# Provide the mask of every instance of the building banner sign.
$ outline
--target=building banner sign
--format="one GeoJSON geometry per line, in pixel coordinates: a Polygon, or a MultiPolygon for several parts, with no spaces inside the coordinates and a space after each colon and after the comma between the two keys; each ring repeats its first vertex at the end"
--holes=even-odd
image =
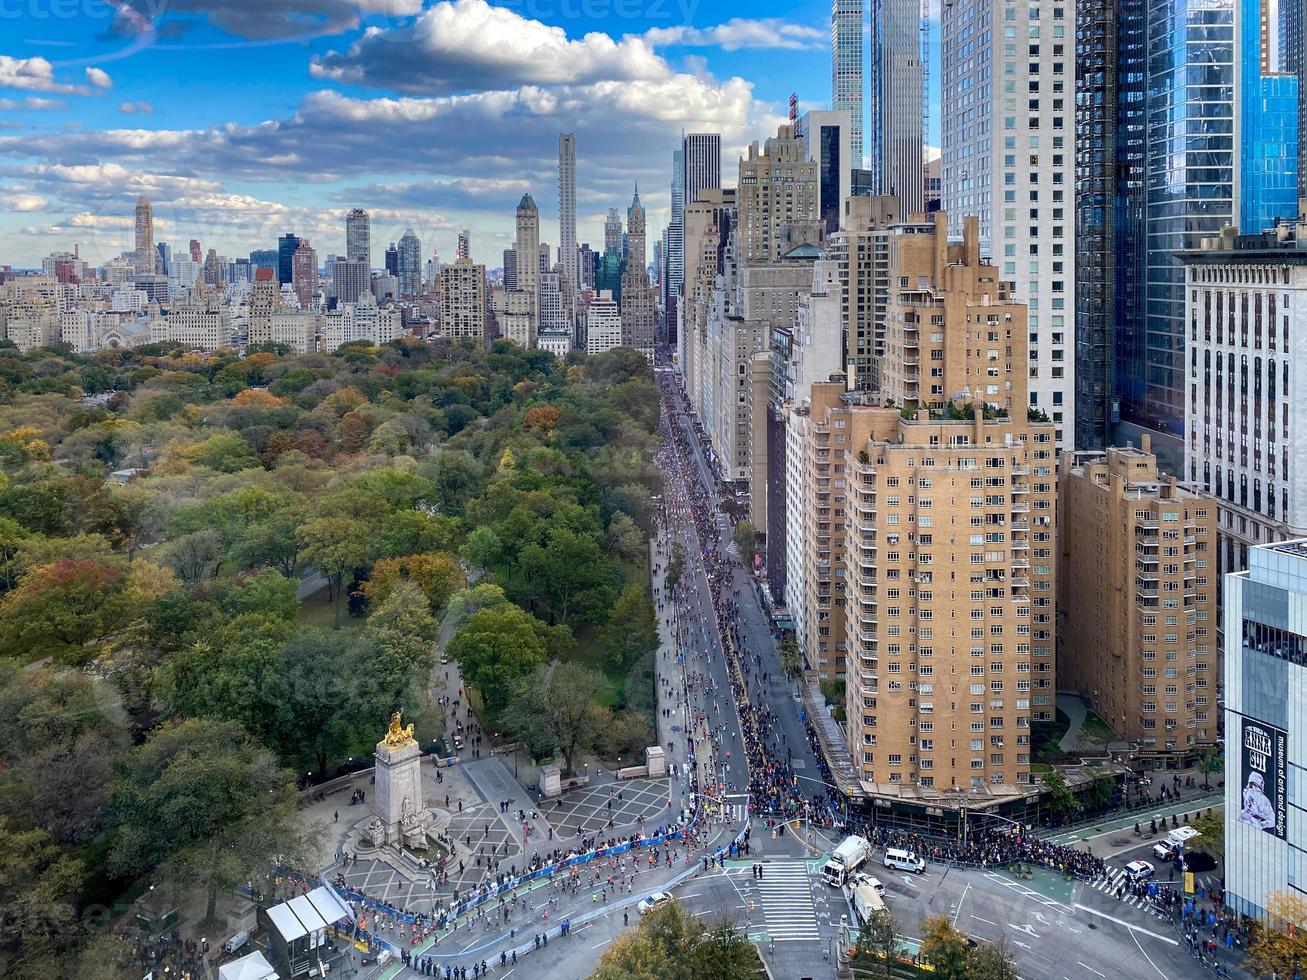
{"type": "Polygon", "coordinates": [[[1242,721],[1241,756],[1242,804],[1238,819],[1282,840],[1287,838],[1287,735],[1282,729],[1245,717],[1242,721]]]}

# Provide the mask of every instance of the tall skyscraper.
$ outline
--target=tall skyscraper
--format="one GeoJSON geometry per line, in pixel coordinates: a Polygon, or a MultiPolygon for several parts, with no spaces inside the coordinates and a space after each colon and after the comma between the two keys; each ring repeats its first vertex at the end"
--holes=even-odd
{"type": "Polygon", "coordinates": [[[301,308],[307,311],[312,305],[314,295],[318,289],[317,256],[308,239],[299,239],[293,256],[292,269],[292,286],[301,308]]]}
{"type": "Polygon", "coordinates": [[[224,285],[223,265],[215,248],[209,248],[203,267],[203,279],[206,285],[218,287],[224,285]]]}
{"type": "Polygon", "coordinates": [[[462,258],[466,258],[470,259],[470,230],[464,228],[458,235],[456,250],[456,260],[462,258]]]}
{"type": "Polygon", "coordinates": [[[818,237],[817,230],[819,226],[817,164],[808,160],[802,141],[796,137],[792,124],[778,127],[778,135],[767,139],[761,151],[756,141],[749,147],[748,156],[741,160],[737,193],[739,213],[738,259],[742,264],[776,262],[789,246],[796,243],[794,235],[801,224],[805,233],[798,237],[810,242],[818,237]]]}
{"type": "Polygon", "coordinates": [[[870,21],[872,27],[870,45],[870,100],[867,118],[869,143],[868,153],[879,194],[898,197],[905,216],[924,212],[923,187],[923,120],[924,77],[921,54],[920,9],[917,0],[871,0],[870,21]]]}
{"type": "Polygon", "coordinates": [[[399,258],[399,253],[395,243],[392,240],[384,254],[384,268],[387,274],[394,277],[398,280],[399,258]]]}
{"type": "Polygon", "coordinates": [[[564,272],[572,289],[578,287],[578,259],[576,233],[576,173],[575,136],[571,133],[561,133],[559,137],[559,192],[560,258],[564,272]]]}
{"type": "Polygon", "coordinates": [[[682,159],[684,170],[684,183],[683,204],[687,205],[697,200],[700,192],[705,189],[716,189],[721,187],[721,138],[719,133],[689,133],[682,137],[682,159]]]}
{"type": "Polygon", "coordinates": [[[371,259],[370,242],[370,221],[368,212],[362,209],[354,208],[346,215],[346,257],[351,260],[362,260],[370,266],[371,259]]]}
{"type": "Polygon", "coordinates": [[[1134,347],[1131,338],[1140,332],[1136,322],[1142,318],[1145,246],[1143,230],[1146,159],[1144,136],[1146,121],[1146,0],[1080,0],[1076,8],[1077,93],[1076,97],[1075,376],[1075,449],[1098,450],[1127,441],[1115,433],[1121,414],[1121,388],[1134,347]]]}
{"type": "Polygon", "coordinates": [[[803,142],[807,158],[818,165],[818,194],[819,212],[828,235],[838,231],[843,201],[852,194],[851,179],[853,168],[851,162],[851,123],[847,110],[813,110],[805,113],[796,120],[796,133],[803,142]]]}
{"type": "Polygon", "coordinates": [[[622,279],[621,306],[622,344],[639,351],[652,360],[654,344],[654,297],[647,271],[645,212],[639,198],[637,186],[628,213],[628,256],[622,279]]]}
{"type": "Polygon", "coordinates": [[[152,205],[146,196],[140,195],[135,206],[135,265],[137,273],[143,275],[154,275],[157,268],[157,257],[154,240],[152,205]]]}
{"type": "Polygon", "coordinates": [[[1046,413],[1054,422],[1060,445],[1070,446],[1074,435],[1074,347],[1072,341],[1075,280],[1073,231],[1075,222],[1074,123],[1075,50],[1067,36],[1074,5],[1055,5],[1045,17],[1037,6],[1016,8],[1002,0],[958,0],[943,6],[941,25],[943,206],[959,234],[964,216],[978,215],[982,254],[992,257],[1003,281],[1014,285],[1014,300],[1029,305],[1029,407],[1046,413]],[[988,50],[976,51],[981,36],[990,38],[988,50]]]}
{"type": "Polygon", "coordinates": [[[397,269],[401,296],[412,297],[420,294],[422,285],[421,254],[421,242],[411,228],[405,231],[398,244],[397,269]]]}
{"type": "Polygon", "coordinates": [[[1185,393],[1185,272],[1177,252],[1196,248],[1237,218],[1235,0],[1083,0],[1077,12],[1077,129],[1086,143],[1077,145],[1076,371],[1092,372],[1090,379],[1076,383],[1077,416],[1083,406],[1090,414],[1083,425],[1077,422],[1077,445],[1087,449],[1139,440],[1144,431],[1152,434],[1152,448],[1165,472],[1181,471],[1185,393]]]}
{"type": "Polygon", "coordinates": [[[505,290],[512,291],[517,289],[517,254],[515,248],[503,250],[502,257],[502,283],[505,290]]]}
{"type": "Polygon", "coordinates": [[[524,193],[516,210],[517,291],[525,293],[533,335],[538,328],[539,240],[539,215],[537,206],[529,193],[524,193]]]}
{"type": "Polygon", "coordinates": [[[1307,83],[1304,73],[1307,66],[1307,26],[1304,22],[1307,11],[1302,0],[1283,0],[1279,5],[1279,48],[1282,71],[1295,75],[1299,80],[1298,131],[1299,144],[1298,161],[1298,198],[1307,200],[1307,136],[1307,99],[1301,98],[1302,90],[1307,83]]]}
{"type": "MultiPolygon", "coordinates": [[[[300,242],[299,238],[294,233],[286,233],[278,238],[277,262],[278,282],[283,285],[293,282],[293,258],[300,242]]],[[[191,244],[192,261],[199,264],[200,260],[195,257],[198,253],[199,243],[192,239],[191,244]]]]}
{"type": "MultiPolygon", "coordinates": [[[[1284,72],[1277,56],[1280,26],[1273,0],[1238,0],[1239,12],[1235,19],[1237,51],[1238,93],[1236,124],[1239,168],[1239,227],[1243,234],[1255,234],[1272,226],[1276,219],[1295,219],[1298,215],[1298,114],[1299,78],[1284,72]]],[[[1286,0],[1288,6],[1303,0],[1286,0]]]]}
{"type": "Polygon", "coordinates": [[[672,177],[670,191],[670,219],[666,236],[667,270],[664,280],[662,300],[669,316],[673,315],[679,298],[683,293],[684,275],[684,156],[682,148],[673,151],[672,177]]]}
{"type": "Polygon", "coordinates": [[[200,242],[194,238],[189,241],[189,250],[191,261],[202,265],[203,257],[201,249],[200,242]]]}
{"type": "Polygon", "coordinates": [[[851,121],[851,149],[853,156],[852,166],[861,166],[863,155],[864,94],[863,57],[865,37],[863,0],[832,0],[831,10],[832,84],[832,108],[839,110],[848,110],[851,121]]]}
{"type": "Polygon", "coordinates": [[[610,207],[604,226],[604,251],[606,252],[611,249],[616,249],[619,253],[623,251],[623,229],[619,209],[610,207]]]}

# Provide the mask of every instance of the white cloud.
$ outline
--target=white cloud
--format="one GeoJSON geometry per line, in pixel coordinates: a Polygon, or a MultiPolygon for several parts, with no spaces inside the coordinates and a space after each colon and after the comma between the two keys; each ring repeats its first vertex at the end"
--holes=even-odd
{"type": "Polygon", "coordinates": [[[705,28],[698,28],[686,25],[667,28],[654,28],[645,33],[644,38],[653,46],[669,46],[720,47],[728,51],[744,49],[817,49],[829,44],[829,32],[817,28],[793,23],[777,18],[752,19],[734,18],[725,23],[705,28]]]}
{"type": "Polygon", "coordinates": [[[153,114],[154,108],[150,102],[146,101],[124,102],[119,105],[119,110],[124,113],[129,114],[153,114]]]}
{"type": "Polygon", "coordinates": [[[97,88],[104,89],[109,89],[113,87],[113,82],[110,76],[101,68],[88,66],[85,69],[86,78],[89,83],[97,88]]]}
{"type": "Polygon", "coordinates": [[[0,194],[0,206],[5,210],[16,212],[28,212],[42,210],[48,203],[45,197],[38,194],[15,193],[17,194],[0,194]]]}
{"type": "Polygon", "coordinates": [[[0,87],[15,88],[24,90],[67,93],[76,91],[77,87],[56,82],[51,63],[43,57],[17,58],[0,54],[0,87]]]}
{"type": "Polygon", "coordinates": [[[0,111],[18,111],[22,110],[43,111],[51,111],[66,108],[68,104],[65,100],[44,98],[35,96],[29,96],[21,100],[7,99],[0,99],[0,111]]]}
{"type": "Polygon", "coordinates": [[[178,37],[196,22],[194,15],[231,35],[252,40],[302,40],[341,33],[358,27],[362,18],[381,19],[394,22],[414,17],[422,11],[422,0],[129,0],[115,0],[118,30],[134,34],[161,33],[178,37]]]}
{"type": "Polygon", "coordinates": [[[606,34],[593,32],[571,40],[563,29],[523,17],[509,9],[491,6],[483,0],[443,0],[423,12],[412,24],[396,29],[369,28],[347,51],[326,53],[311,64],[311,75],[343,82],[392,88],[398,91],[436,94],[507,89],[523,85],[574,84],[606,79],[649,79],[669,76],[673,72],[644,39],[633,35],[616,40],[606,34]]]}

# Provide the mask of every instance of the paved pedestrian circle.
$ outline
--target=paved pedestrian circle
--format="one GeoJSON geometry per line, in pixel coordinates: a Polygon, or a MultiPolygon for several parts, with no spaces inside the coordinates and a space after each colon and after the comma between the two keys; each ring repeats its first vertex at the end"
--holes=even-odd
{"type": "Polygon", "coordinates": [[[608,829],[634,826],[642,816],[649,831],[669,820],[672,814],[667,804],[669,799],[669,784],[667,780],[636,779],[617,783],[607,783],[570,792],[559,798],[556,805],[546,803],[543,814],[559,837],[566,838],[577,834],[598,836],[608,829]]]}

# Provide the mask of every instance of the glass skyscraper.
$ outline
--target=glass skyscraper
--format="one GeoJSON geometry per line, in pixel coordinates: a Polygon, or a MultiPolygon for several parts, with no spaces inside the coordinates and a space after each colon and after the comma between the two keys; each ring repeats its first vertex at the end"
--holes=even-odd
{"type": "Polygon", "coordinates": [[[1203,238],[1214,236],[1236,216],[1235,0],[1086,0],[1077,11],[1077,198],[1077,377],[1077,418],[1076,445],[1088,449],[1153,433],[1153,447],[1166,471],[1181,472],[1183,443],[1185,270],[1175,253],[1200,247],[1203,238]]]}
{"type": "Polygon", "coordinates": [[[866,40],[864,21],[864,0],[832,0],[831,9],[832,73],[832,107],[849,111],[851,123],[851,151],[854,166],[860,166],[863,158],[863,123],[864,93],[863,59],[866,40]]]}
{"type": "Polygon", "coordinates": [[[1298,77],[1282,72],[1280,45],[1282,23],[1269,0],[1239,0],[1238,37],[1239,69],[1239,228],[1243,234],[1255,234],[1272,226],[1277,218],[1297,217],[1298,179],[1298,77]]]}
{"type": "Polygon", "coordinates": [[[1235,0],[1150,0],[1147,17],[1147,50],[1145,236],[1145,309],[1142,338],[1133,338],[1127,389],[1121,392],[1122,417],[1161,436],[1154,444],[1172,472],[1179,472],[1184,409],[1184,335],[1185,269],[1175,253],[1200,247],[1203,238],[1214,236],[1234,218],[1234,38],[1235,0]]]}

